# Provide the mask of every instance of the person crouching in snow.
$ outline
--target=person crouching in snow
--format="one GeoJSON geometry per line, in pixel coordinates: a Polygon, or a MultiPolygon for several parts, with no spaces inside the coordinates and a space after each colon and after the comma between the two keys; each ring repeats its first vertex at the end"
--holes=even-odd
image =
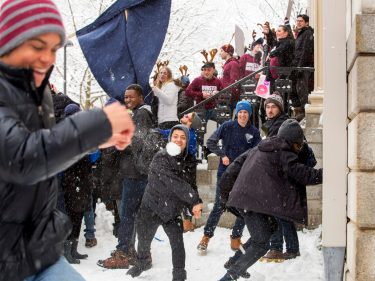
{"type": "Polygon", "coordinates": [[[268,250],[270,246],[269,241],[271,236],[277,229],[276,218],[302,223],[306,223],[306,209],[303,205],[297,185],[313,185],[322,183],[322,169],[314,169],[298,162],[298,153],[302,150],[304,138],[303,131],[297,121],[288,119],[280,126],[277,136],[262,140],[257,147],[242,154],[230,165],[224,173],[220,182],[222,203],[226,205],[230,210],[234,208],[243,218],[251,236],[243,246],[243,250],[239,250],[223,266],[229,270],[219,281],[227,281],[236,280],[245,274],[247,269],[261,258],[268,250]]]}
{"type": "Polygon", "coordinates": [[[189,141],[189,131],[187,127],[183,125],[176,125],[171,130],[166,148],[158,152],[154,157],[151,164],[148,178],[148,182],[137,217],[138,243],[138,257],[134,266],[126,273],[134,277],[139,276],[142,272],[151,268],[152,262],[150,249],[153,238],[159,226],[162,225],[169,239],[172,251],[173,277],[172,281],[179,281],[186,280],[185,261],[185,252],[183,238],[183,228],[182,224],[181,213],[184,207],[189,207],[196,218],[200,218],[202,207],[202,202],[196,190],[193,186],[195,183],[189,182],[195,177],[196,169],[195,162],[192,155],[188,153],[187,145],[189,141]]]}

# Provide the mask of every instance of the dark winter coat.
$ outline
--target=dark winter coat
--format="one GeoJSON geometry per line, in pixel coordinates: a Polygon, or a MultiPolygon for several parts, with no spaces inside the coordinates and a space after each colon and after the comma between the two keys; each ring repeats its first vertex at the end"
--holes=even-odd
{"type": "Polygon", "coordinates": [[[220,177],[227,167],[222,162],[222,157],[227,156],[231,163],[240,155],[249,149],[255,147],[261,140],[260,134],[258,129],[254,126],[249,123],[244,127],[240,126],[237,120],[230,120],[225,122],[217,129],[214,132],[207,141],[207,148],[212,152],[219,156],[220,156],[220,161],[217,175],[220,177]],[[220,148],[219,144],[219,140],[222,140],[222,144],[220,148]]]}
{"type": "Polygon", "coordinates": [[[132,140],[132,144],[123,151],[119,151],[114,148],[104,149],[102,155],[102,167],[101,169],[103,185],[103,200],[106,202],[112,200],[120,200],[122,192],[122,182],[125,177],[136,179],[148,176],[144,172],[145,168],[140,169],[137,165],[138,163],[137,158],[139,158],[141,153],[143,153],[142,148],[145,144],[146,135],[151,127],[155,124],[154,118],[149,105],[142,105],[132,110],[133,114],[132,118],[135,124],[136,128],[134,136],[132,140]]]}
{"type": "MultiPolygon", "coordinates": [[[[281,113],[280,115],[272,119],[267,120],[262,127],[268,138],[275,136],[277,136],[278,131],[281,125],[284,121],[288,119],[288,117],[285,113],[281,113]]],[[[305,142],[301,150],[298,154],[298,162],[312,168],[316,165],[316,161],[315,156],[312,150],[305,142]]],[[[304,212],[306,216],[305,220],[307,221],[308,216],[307,199],[306,186],[298,183],[295,183],[300,196],[301,205],[305,211],[304,212]]]]}
{"type": "Polygon", "coordinates": [[[302,28],[298,33],[295,42],[295,50],[294,55],[293,66],[302,67],[313,67],[314,65],[314,30],[310,26],[302,28]]]}
{"type": "Polygon", "coordinates": [[[195,205],[201,202],[197,191],[196,182],[196,160],[192,155],[188,154],[185,157],[181,155],[175,156],[170,156],[165,149],[155,155],[151,164],[148,179],[148,183],[142,201],[142,205],[153,212],[161,218],[164,222],[168,222],[180,215],[184,207],[192,208],[195,205]]]}
{"type": "Polygon", "coordinates": [[[65,171],[64,170],[62,181],[62,187],[64,194],[65,204],[66,208],[75,212],[84,212],[90,209],[91,203],[91,196],[93,188],[93,184],[91,171],[92,169],[92,165],[89,159],[89,156],[86,156],[80,160],[65,171]]]}
{"type": "Polygon", "coordinates": [[[56,123],[58,123],[65,117],[64,112],[65,107],[70,104],[77,104],[79,107],[79,104],[70,99],[68,96],[61,93],[52,93],[52,96],[54,111],[56,123]]]}
{"type": "Polygon", "coordinates": [[[280,127],[283,122],[289,118],[287,114],[283,112],[281,112],[277,117],[270,119],[269,119],[262,125],[262,129],[266,135],[267,137],[271,137],[276,136],[280,127]]]}
{"type": "Polygon", "coordinates": [[[100,170],[102,181],[101,195],[104,203],[109,202],[113,200],[120,200],[122,192],[122,180],[123,178],[121,174],[120,165],[120,153],[116,148],[112,147],[111,148],[103,149],[102,151],[102,155],[101,159],[102,167],[100,170]]]}
{"type": "Polygon", "coordinates": [[[141,149],[144,144],[144,139],[149,130],[153,127],[154,123],[153,117],[150,105],[141,105],[133,109],[133,114],[132,118],[135,124],[136,129],[132,140],[132,144],[122,151],[119,151],[120,157],[120,167],[122,178],[126,177],[129,178],[137,179],[147,176],[141,171],[145,171],[147,169],[140,169],[135,165],[136,159],[139,155],[141,149]]]}
{"type": "Polygon", "coordinates": [[[79,113],[64,120],[55,126],[52,99],[47,85],[49,74],[38,89],[35,88],[32,70],[10,68],[0,62],[0,219],[0,280],[13,281],[22,280],[27,276],[32,275],[56,262],[63,253],[63,244],[71,229],[70,223],[67,217],[56,209],[57,195],[58,191],[56,174],[64,170],[80,159],[83,155],[109,138],[111,134],[111,126],[103,110],[95,110],[79,113]]]}
{"type": "Polygon", "coordinates": [[[186,95],[186,93],[185,89],[180,89],[180,92],[179,90],[178,94],[177,111],[178,115],[185,111],[191,107],[194,106],[194,100],[193,98],[186,95]]]}
{"type": "MultiPolygon", "coordinates": [[[[213,92],[218,91],[219,91],[223,89],[223,87],[222,83],[218,78],[214,77],[210,79],[206,79],[206,78],[202,76],[198,76],[200,77],[195,78],[187,88],[185,94],[190,97],[194,98],[197,104],[204,100],[203,96],[203,92],[215,93],[213,92]]],[[[213,109],[216,105],[215,101],[211,101],[205,104],[205,109],[213,109]]]]}
{"type": "Polygon", "coordinates": [[[227,169],[223,175],[220,183],[222,192],[222,197],[224,201],[229,197],[227,202],[227,206],[269,215],[296,222],[305,224],[307,221],[305,208],[297,188],[296,183],[303,185],[310,185],[322,183],[322,170],[314,169],[299,163],[297,154],[292,151],[292,146],[284,139],[276,137],[263,140],[256,148],[243,154],[234,161],[227,169]]]}
{"type": "MultiPolygon", "coordinates": [[[[279,39],[275,47],[271,51],[269,57],[270,55],[270,67],[277,67],[275,66],[283,67],[287,67],[292,66],[293,58],[294,60],[294,55],[295,45],[294,40],[287,38],[281,38],[283,39],[279,39]]],[[[275,79],[279,76],[276,69],[271,68],[270,73],[273,79],[275,79]]]]}

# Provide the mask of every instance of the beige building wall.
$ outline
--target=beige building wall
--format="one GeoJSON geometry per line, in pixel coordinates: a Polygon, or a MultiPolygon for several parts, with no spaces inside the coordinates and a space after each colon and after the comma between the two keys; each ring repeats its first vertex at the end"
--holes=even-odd
{"type": "Polygon", "coordinates": [[[374,209],[375,203],[375,96],[374,92],[375,88],[375,0],[347,0],[347,58],[348,84],[348,163],[349,170],[348,179],[348,217],[349,221],[347,225],[347,270],[345,280],[351,280],[362,281],[375,280],[375,213],[374,209]]]}

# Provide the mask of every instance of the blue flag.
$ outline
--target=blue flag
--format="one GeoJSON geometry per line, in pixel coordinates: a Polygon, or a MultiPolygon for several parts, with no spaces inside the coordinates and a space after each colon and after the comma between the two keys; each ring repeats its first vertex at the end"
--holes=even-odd
{"type": "Polygon", "coordinates": [[[81,47],[92,73],[100,85],[108,95],[119,100],[123,100],[124,92],[128,85],[135,83],[139,84],[143,87],[145,95],[149,92],[149,77],[159,55],[165,38],[169,22],[171,7],[171,0],[118,0],[111,6],[92,23],[76,32],[81,47]],[[125,14],[125,9],[127,12],[127,20],[125,14]]]}

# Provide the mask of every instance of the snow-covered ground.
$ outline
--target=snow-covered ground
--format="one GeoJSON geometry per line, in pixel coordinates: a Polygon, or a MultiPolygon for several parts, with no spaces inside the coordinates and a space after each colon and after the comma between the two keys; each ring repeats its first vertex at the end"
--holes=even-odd
{"type": "MultiPolygon", "coordinates": [[[[85,248],[83,234],[80,238],[79,249],[81,253],[87,253],[89,258],[74,266],[88,281],[95,281],[112,280],[110,281],[140,280],[167,281],[172,279],[171,268],[171,253],[168,239],[161,227],[159,229],[152,244],[152,249],[153,267],[149,270],[145,272],[138,278],[134,279],[127,275],[125,270],[110,270],[104,269],[96,265],[97,260],[107,258],[116,245],[117,240],[111,233],[113,218],[111,213],[105,210],[104,204],[99,204],[97,210],[97,216],[96,221],[98,245],[90,249],[85,248]]],[[[321,251],[319,249],[321,228],[312,231],[306,230],[298,232],[300,244],[301,256],[295,260],[287,261],[279,264],[258,262],[250,268],[251,278],[248,280],[255,281],[312,281],[323,280],[323,263],[321,251]]],[[[203,227],[191,232],[184,234],[186,254],[186,268],[188,275],[188,280],[205,281],[217,281],[225,274],[225,270],[222,266],[233,253],[230,249],[229,244],[229,237],[230,233],[229,229],[219,228],[215,231],[215,237],[210,241],[208,254],[204,256],[197,255],[196,246],[203,234],[203,227]]],[[[248,233],[246,230],[245,234],[248,238],[248,233]]]]}

